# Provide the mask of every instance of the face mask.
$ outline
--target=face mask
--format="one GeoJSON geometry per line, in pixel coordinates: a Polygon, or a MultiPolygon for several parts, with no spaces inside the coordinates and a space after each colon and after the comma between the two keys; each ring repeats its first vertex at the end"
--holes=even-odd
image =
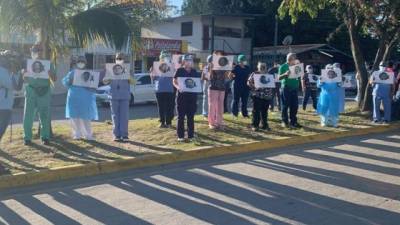
{"type": "Polygon", "coordinates": [[[241,64],[246,65],[247,65],[247,61],[242,61],[241,64]]]}
{"type": "Polygon", "coordinates": [[[35,52],[32,52],[31,55],[32,59],[36,60],[37,59],[39,58],[39,53],[35,52]]]}
{"type": "Polygon", "coordinates": [[[386,70],[385,69],[385,67],[383,66],[379,66],[379,70],[382,71],[386,70]]]}
{"type": "Polygon", "coordinates": [[[124,64],[124,60],[116,60],[116,64],[123,65],[124,64]]]}
{"type": "Polygon", "coordinates": [[[80,62],[76,64],[77,66],[77,68],[82,69],[86,68],[85,67],[85,63],[80,62]]]}

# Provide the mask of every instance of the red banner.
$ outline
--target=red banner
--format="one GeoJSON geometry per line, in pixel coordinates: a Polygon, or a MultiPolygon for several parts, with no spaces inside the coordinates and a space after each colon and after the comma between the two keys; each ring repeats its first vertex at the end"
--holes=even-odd
{"type": "Polygon", "coordinates": [[[162,50],[167,51],[171,53],[180,53],[182,49],[182,42],[181,40],[161,39],[143,38],[142,41],[142,54],[146,56],[158,56],[162,50]]]}

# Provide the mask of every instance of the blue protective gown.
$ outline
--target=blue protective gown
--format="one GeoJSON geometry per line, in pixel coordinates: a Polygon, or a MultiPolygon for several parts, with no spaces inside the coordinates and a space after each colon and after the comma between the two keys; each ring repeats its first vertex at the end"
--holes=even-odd
{"type": "Polygon", "coordinates": [[[68,92],[66,106],[66,118],[80,119],[87,120],[98,120],[98,112],[97,108],[95,91],[88,88],[73,86],[75,85],[70,85],[70,80],[72,80],[74,75],[74,70],[72,70],[63,78],[62,82],[64,86],[68,88],[68,92]]]}
{"type": "Polygon", "coordinates": [[[391,105],[392,101],[391,92],[392,85],[390,84],[374,83],[373,86],[373,90],[372,94],[373,98],[373,120],[379,122],[381,121],[381,114],[380,109],[381,103],[383,103],[384,109],[384,119],[387,123],[391,121],[391,105]]]}
{"type": "Polygon", "coordinates": [[[340,91],[341,87],[336,83],[320,83],[319,81],[318,85],[321,89],[319,100],[318,98],[317,113],[322,116],[321,117],[322,121],[325,125],[329,125],[324,122],[329,122],[330,119],[333,124],[330,125],[336,125],[339,116],[340,108],[340,98],[341,96],[340,91]]]}

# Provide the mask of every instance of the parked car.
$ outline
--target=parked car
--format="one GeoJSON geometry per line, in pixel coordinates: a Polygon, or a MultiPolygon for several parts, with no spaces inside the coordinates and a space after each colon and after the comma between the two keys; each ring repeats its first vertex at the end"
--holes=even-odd
{"type": "MultiPolygon", "coordinates": [[[[130,105],[132,106],[137,103],[156,102],[156,98],[154,90],[154,84],[151,79],[150,74],[146,73],[143,73],[134,75],[135,83],[131,85],[131,94],[130,105]]],[[[110,85],[105,85],[98,88],[96,96],[98,104],[104,106],[109,106],[110,102],[110,85]]]]}

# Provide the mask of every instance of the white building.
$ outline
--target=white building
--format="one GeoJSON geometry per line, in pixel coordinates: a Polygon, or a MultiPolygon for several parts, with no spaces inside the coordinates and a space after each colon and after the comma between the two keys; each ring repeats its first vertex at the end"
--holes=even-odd
{"type": "Polygon", "coordinates": [[[187,41],[188,47],[188,53],[196,54],[196,57],[203,61],[210,54],[212,45],[212,19],[214,16],[214,50],[222,50],[228,54],[237,54],[242,53],[250,56],[251,46],[251,38],[245,38],[246,26],[246,20],[252,19],[251,17],[247,17],[231,15],[230,16],[220,15],[197,15],[195,16],[182,16],[163,20],[163,21],[153,25],[150,27],[142,29],[142,37],[149,38],[171,39],[187,41]]]}

